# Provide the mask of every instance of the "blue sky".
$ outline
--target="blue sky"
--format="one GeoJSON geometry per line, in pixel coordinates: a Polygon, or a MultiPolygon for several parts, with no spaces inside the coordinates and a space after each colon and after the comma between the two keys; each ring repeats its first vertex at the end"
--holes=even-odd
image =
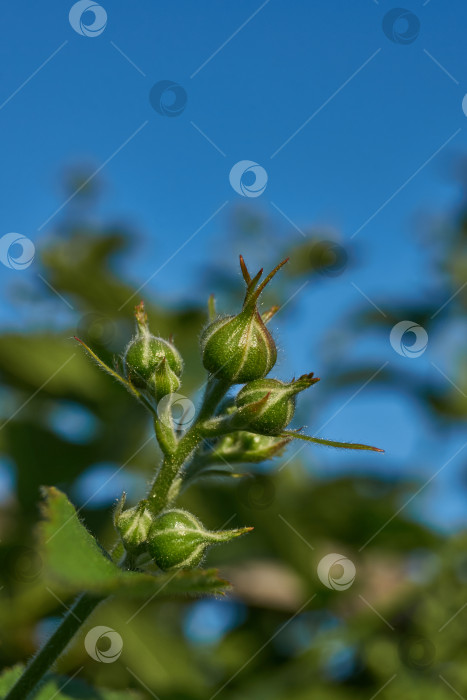
{"type": "MultiPolygon", "coordinates": [[[[322,0],[314,2],[186,1],[101,2],[108,19],[103,31],[92,38],[74,31],[67,15],[73,3],[51,0],[46,5],[18,0],[2,8],[4,32],[0,47],[1,235],[14,231],[29,237],[38,249],[68,210],[59,177],[64,167],[85,162],[105,180],[105,196],[97,215],[103,220],[128,220],[142,234],[135,251],[121,270],[138,284],[166,265],[147,285],[147,291],[177,302],[192,298],[198,266],[208,256],[221,254],[230,209],[240,202],[271,217],[283,235],[283,243],[301,241],[300,232],[315,223],[332,227],[342,244],[358,244],[364,252],[364,262],[356,270],[306,290],[297,299],[297,313],[326,307],[326,319],[319,317],[303,338],[283,334],[283,348],[291,357],[280,366],[285,370],[319,358],[319,335],[361,300],[355,284],[378,305],[395,298],[424,298],[438,283],[431,277],[423,230],[414,235],[418,215],[443,211],[456,197],[455,185],[445,177],[450,157],[466,149],[467,127],[462,101],[467,91],[465,39],[467,8],[463,0],[407,0],[389,38],[382,28],[383,18],[398,5],[387,0],[322,0]],[[244,198],[233,190],[228,178],[232,166],[240,160],[253,160],[267,172],[267,187],[258,198],[244,198]],[[157,113],[148,99],[152,87],[164,79],[180,85],[187,101],[179,115],[171,118],[157,113]]],[[[374,397],[370,391],[332,421],[328,435],[391,445],[394,459],[409,459],[430,432],[419,416],[414,430],[413,407],[397,396],[374,397]]],[[[0,265],[0,289],[3,297],[17,279],[37,279],[34,264],[22,272],[0,265]]],[[[13,316],[11,304],[2,305],[0,324],[27,328],[27,316],[13,316]]],[[[446,486],[451,521],[458,522],[465,503],[454,504],[454,491],[446,486]]],[[[334,452],[320,458],[325,466],[346,461],[334,452]]],[[[445,455],[436,453],[426,469],[429,475],[445,455]]],[[[385,351],[392,362],[407,362],[388,347],[385,351]]],[[[429,353],[420,360],[420,372],[429,371],[429,353]]],[[[262,252],[258,246],[251,264],[261,266],[262,252]]],[[[85,26],[94,18],[89,12],[82,17],[85,26]]],[[[322,422],[336,409],[327,406],[322,422]]]]}

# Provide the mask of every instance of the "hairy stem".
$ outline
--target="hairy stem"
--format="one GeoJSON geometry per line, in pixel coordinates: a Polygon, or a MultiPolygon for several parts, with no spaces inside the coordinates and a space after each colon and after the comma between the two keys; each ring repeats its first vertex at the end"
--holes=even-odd
{"type": "MultiPolygon", "coordinates": [[[[183,467],[199,445],[204,436],[201,427],[203,420],[213,415],[219,403],[227,392],[231,385],[230,381],[211,376],[208,381],[203,402],[195,423],[178,442],[175,446],[171,445],[165,452],[165,458],[153,483],[148,498],[148,503],[153,514],[158,514],[167,506],[172,485],[183,467]]],[[[157,420],[156,422],[156,434],[157,432],[157,420]]]]}
{"type": "Polygon", "coordinates": [[[21,676],[5,697],[5,700],[25,700],[41,681],[72,639],[85,620],[106,596],[94,596],[84,592],[77,599],[64,618],[60,625],[38,653],[32,659],[21,676]]]}
{"type": "MultiPolygon", "coordinates": [[[[41,682],[44,676],[51,668],[73,638],[84,622],[101,602],[109,596],[101,596],[83,592],[78,596],[58,627],[44,645],[30,661],[22,675],[6,695],[4,700],[25,700],[29,695],[41,682]]],[[[134,563],[132,557],[125,552],[119,563],[119,568],[131,569],[134,563]]]]}
{"type": "MultiPolygon", "coordinates": [[[[219,403],[231,386],[228,381],[211,377],[207,385],[202,407],[195,423],[180,440],[176,439],[171,418],[171,409],[169,405],[164,416],[154,415],[154,424],[156,435],[164,455],[164,460],[151,488],[147,499],[152,512],[156,514],[162,511],[169,503],[174,482],[183,467],[199,445],[203,438],[200,422],[213,415],[219,403]]],[[[84,592],[76,600],[57,629],[28,665],[22,675],[7,694],[5,700],[24,700],[39,685],[43,678],[70,642],[85,620],[107,596],[97,596],[84,592]]],[[[126,554],[119,565],[123,568],[131,568],[130,558],[126,554]]]]}
{"type": "Polygon", "coordinates": [[[153,483],[147,499],[149,507],[154,515],[161,512],[166,506],[169,500],[169,493],[174,481],[184,465],[199,444],[202,439],[201,434],[194,425],[180,440],[175,450],[172,454],[167,454],[153,483]]]}

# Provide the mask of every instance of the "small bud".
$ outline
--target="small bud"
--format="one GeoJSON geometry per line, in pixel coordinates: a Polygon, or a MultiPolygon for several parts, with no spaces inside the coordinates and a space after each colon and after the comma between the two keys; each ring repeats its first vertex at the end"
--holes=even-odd
{"type": "Polygon", "coordinates": [[[136,308],[136,317],[138,329],[136,337],[129,343],[124,356],[124,369],[126,377],[135,387],[146,390],[159,401],[163,396],[176,391],[180,386],[179,378],[182,374],[183,362],[179,352],[171,342],[152,335],[149,330],[147,320],[142,301],[136,308]]]}
{"type": "Polygon", "coordinates": [[[153,521],[153,517],[147,506],[147,501],[141,501],[138,505],[116,514],[115,525],[120,535],[126,550],[135,555],[141,554],[145,551],[148,534],[153,521]]]}
{"type": "Polygon", "coordinates": [[[171,367],[166,357],[164,358],[155,370],[151,380],[149,384],[153,386],[154,395],[157,401],[160,401],[163,397],[176,392],[180,387],[180,382],[179,377],[171,367]]]}
{"type": "Polygon", "coordinates": [[[226,435],[213,447],[212,456],[212,462],[216,458],[223,460],[229,463],[258,463],[275,457],[281,454],[292,438],[287,438],[283,439],[271,436],[244,431],[237,431],[226,435]]]}
{"type": "Polygon", "coordinates": [[[243,383],[264,377],[272,368],[276,362],[277,352],[274,341],[257,309],[257,300],[264,288],[286,261],[282,261],[265,279],[261,284],[257,286],[262,273],[261,269],[252,280],[242,257],[240,257],[241,269],[247,286],[247,290],[242,310],[238,315],[219,318],[210,323],[202,334],[201,343],[204,367],[218,378],[222,378],[234,383],[243,383]]]}
{"type": "Polygon", "coordinates": [[[253,528],[245,528],[215,532],[206,530],[202,524],[194,515],[179,509],[174,509],[165,512],[154,521],[148,536],[148,550],[157,565],[164,571],[186,568],[193,568],[200,564],[207,548],[214,544],[228,541],[251,530],[253,528]]]}
{"type": "Polygon", "coordinates": [[[275,379],[260,379],[249,383],[244,386],[236,397],[236,403],[238,410],[238,416],[248,421],[247,429],[265,435],[277,435],[291,422],[295,409],[295,395],[318,381],[311,373],[289,383],[285,383],[275,379]]]}

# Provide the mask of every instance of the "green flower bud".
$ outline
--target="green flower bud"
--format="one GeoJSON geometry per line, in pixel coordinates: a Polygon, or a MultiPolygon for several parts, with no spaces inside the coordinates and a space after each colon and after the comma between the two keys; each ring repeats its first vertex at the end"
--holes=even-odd
{"type": "Polygon", "coordinates": [[[179,377],[170,366],[168,361],[165,357],[156,369],[148,385],[152,387],[153,393],[157,401],[160,401],[163,397],[176,392],[180,387],[180,382],[179,377]]]}
{"type": "Polygon", "coordinates": [[[194,515],[179,509],[174,509],[165,512],[154,521],[148,536],[148,550],[157,565],[164,571],[186,568],[193,568],[200,564],[207,548],[215,544],[228,541],[251,530],[253,528],[245,528],[215,532],[206,530],[202,524],[194,515]]]}
{"type": "Polygon", "coordinates": [[[126,378],[136,387],[147,391],[159,401],[163,396],[176,391],[180,386],[179,378],[182,374],[183,362],[179,352],[171,342],[152,335],[149,330],[142,301],[136,308],[136,318],[138,327],[137,336],[129,343],[124,356],[124,370],[126,378]]]}
{"type": "Polygon", "coordinates": [[[141,501],[138,505],[116,514],[115,521],[115,525],[120,535],[126,550],[135,555],[141,554],[145,551],[148,534],[154,519],[151,513],[147,507],[147,501],[141,501]]]}
{"type": "Polygon", "coordinates": [[[276,437],[244,431],[236,431],[225,436],[218,441],[214,446],[211,454],[213,463],[216,459],[226,460],[229,463],[258,463],[282,454],[286,446],[291,440],[291,438],[280,439],[276,437]]]}
{"type": "MultiPolygon", "coordinates": [[[[257,300],[266,285],[287,260],[282,262],[257,286],[262,273],[261,269],[252,280],[241,255],[240,263],[247,290],[242,310],[238,315],[219,318],[210,323],[203,332],[201,339],[202,354],[204,367],[218,378],[222,378],[234,383],[243,383],[264,377],[273,367],[277,358],[277,351],[274,341],[257,309],[257,300]]],[[[273,314],[268,313],[268,319],[273,314]]]]}
{"type": "Polygon", "coordinates": [[[295,412],[295,395],[318,381],[311,373],[289,383],[285,383],[275,379],[260,379],[249,383],[244,386],[236,397],[236,404],[238,409],[238,415],[248,420],[248,429],[264,435],[278,435],[290,422],[295,412]]]}

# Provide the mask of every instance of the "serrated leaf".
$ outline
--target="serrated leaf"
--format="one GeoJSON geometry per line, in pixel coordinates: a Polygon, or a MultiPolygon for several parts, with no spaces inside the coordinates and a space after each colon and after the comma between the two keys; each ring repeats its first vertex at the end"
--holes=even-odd
{"type": "MultiPolygon", "coordinates": [[[[34,700],[74,700],[138,700],[143,697],[139,692],[127,690],[109,690],[100,688],[94,689],[82,681],[77,679],[70,679],[63,676],[53,675],[49,675],[34,696],[34,700]]],[[[0,677],[0,697],[4,697],[21,675],[24,669],[23,665],[17,665],[12,668],[5,670],[0,677]]]]}
{"type": "Polygon", "coordinates": [[[46,501],[43,507],[44,520],[41,524],[41,546],[44,563],[45,578],[50,586],[58,586],[61,592],[70,594],[86,591],[105,595],[116,593],[128,596],[141,596],[158,594],[162,597],[207,594],[222,595],[228,586],[227,582],[219,578],[215,570],[196,570],[156,575],[146,573],[121,570],[101,547],[79,519],[74,507],[65,494],[54,487],[43,488],[46,501]]]}
{"type": "Polygon", "coordinates": [[[70,586],[74,591],[87,590],[106,590],[108,585],[121,573],[115,563],[105,554],[96,541],[79,520],[75,509],[64,493],[53,487],[43,488],[45,499],[43,510],[44,520],[41,524],[41,546],[43,550],[46,571],[51,580],[70,586]]]}

